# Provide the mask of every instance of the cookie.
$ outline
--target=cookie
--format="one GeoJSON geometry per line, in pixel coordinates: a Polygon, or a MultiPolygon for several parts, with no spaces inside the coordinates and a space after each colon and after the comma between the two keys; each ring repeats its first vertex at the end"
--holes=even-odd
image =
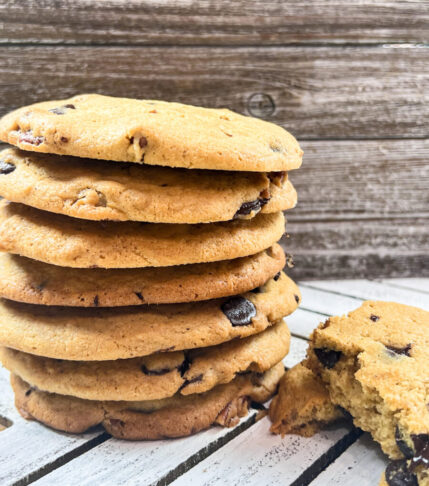
{"type": "Polygon", "coordinates": [[[135,222],[99,222],[87,221],[42,211],[19,204],[0,201],[0,251],[5,251],[60,266],[86,268],[98,267],[105,268],[128,268],[157,266],[166,266],[233,259],[257,253],[271,246],[280,239],[284,231],[284,217],[281,212],[272,214],[260,214],[250,220],[237,220],[228,222],[196,225],[150,224],[135,222]]]}
{"type": "Polygon", "coordinates": [[[160,353],[144,357],[109,361],[90,362],[58,360],[36,356],[7,348],[0,348],[0,361],[11,372],[40,390],[92,400],[122,400],[131,401],[160,399],[170,397],[177,393],[185,395],[206,392],[217,385],[230,382],[237,374],[250,371],[263,373],[282,360],[289,350],[290,334],[284,321],[279,322],[261,333],[242,339],[230,341],[217,346],[181,352],[160,353]]]}
{"type": "Polygon", "coordinates": [[[10,378],[15,394],[15,405],[26,419],[35,419],[55,429],[73,433],[81,433],[98,424],[102,424],[108,433],[117,438],[139,440],[186,436],[207,428],[214,424],[230,427],[236,425],[241,417],[247,414],[250,400],[264,402],[273,394],[284,371],[283,365],[280,363],[263,374],[251,373],[236,377],[232,382],[222,385],[202,394],[185,396],[177,395],[163,400],[132,402],[128,401],[116,402],[91,401],[63,395],[52,394],[35,389],[14,375],[10,378]]]}
{"type": "Polygon", "coordinates": [[[0,153],[0,195],[9,200],[44,210],[77,218],[92,220],[136,221],[159,223],[206,223],[236,219],[249,219],[259,212],[271,213],[295,207],[297,199],[296,192],[285,173],[260,173],[175,169],[134,164],[118,164],[111,162],[30,153],[12,149],[7,149],[0,153]]]}
{"type": "Polygon", "coordinates": [[[30,151],[126,162],[134,162],[162,166],[221,170],[265,172],[272,171],[286,171],[298,168],[301,164],[303,153],[294,137],[283,128],[259,119],[243,116],[225,109],[210,109],[160,101],[116,98],[94,94],[84,94],[65,100],[43,102],[21,108],[3,117],[0,121],[0,140],[30,151]]]}
{"type": "Polygon", "coordinates": [[[9,299],[21,302],[46,305],[90,307],[110,307],[134,305],[189,302],[213,299],[247,292],[262,285],[281,271],[285,264],[285,255],[280,245],[276,245],[257,254],[232,260],[201,264],[184,265],[171,267],[131,269],[72,269],[48,264],[16,255],[0,252],[0,296],[9,299]]]}
{"type": "Polygon", "coordinates": [[[208,301],[182,304],[169,304],[129,307],[99,308],[47,307],[0,300],[0,344],[29,353],[58,359],[92,361],[115,360],[143,356],[162,351],[172,351],[211,346],[236,338],[242,338],[259,333],[296,309],[300,297],[299,290],[292,280],[282,273],[277,280],[272,279],[254,292],[250,292],[237,296],[208,301]]]}
{"type": "Polygon", "coordinates": [[[269,415],[272,422],[271,432],[282,435],[293,434],[309,437],[313,435],[326,425],[345,416],[339,408],[332,404],[327,390],[321,381],[303,364],[299,363],[285,373],[279,384],[279,391],[270,404],[269,415]]]}
{"type": "Polygon", "coordinates": [[[411,459],[417,468],[429,467],[429,383],[428,379],[429,359],[429,313],[414,307],[394,303],[367,301],[358,309],[343,317],[332,317],[316,329],[311,337],[307,363],[315,373],[321,376],[329,391],[331,400],[352,414],[355,424],[372,435],[380,444],[384,452],[392,459],[411,459]]]}

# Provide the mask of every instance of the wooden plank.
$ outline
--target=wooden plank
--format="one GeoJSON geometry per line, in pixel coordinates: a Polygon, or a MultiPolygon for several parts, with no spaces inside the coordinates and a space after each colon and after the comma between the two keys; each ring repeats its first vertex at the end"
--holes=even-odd
{"type": "Polygon", "coordinates": [[[339,294],[367,300],[378,300],[391,301],[414,306],[429,310],[429,300],[426,294],[406,289],[389,286],[379,282],[355,279],[355,280],[316,281],[306,284],[314,288],[330,291],[339,294]]]}
{"type": "Polygon", "coordinates": [[[327,318],[327,315],[314,312],[299,308],[294,313],[289,316],[285,318],[287,324],[292,334],[299,337],[308,339],[311,333],[315,327],[317,327],[320,322],[324,322],[327,318]]]}
{"type": "Polygon", "coordinates": [[[291,484],[305,474],[306,481],[297,482],[296,484],[308,484],[308,479],[316,475],[335,457],[342,452],[347,445],[355,439],[356,433],[346,426],[338,426],[332,429],[321,432],[311,438],[306,438],[290,435],[283,438],[279,436],[273,436],[269,431],[270,423],[269,418],[265,417],[254,425],[191,469],[171,484],[175,486],[187,486],[191,484],[206,485],[224,485],[227,477],[228,484],[252,486],[277,485],[281,486],[291,484]]]}
{"type": "Polygon", "coordinates": [[[290,368],[292,367],[301,361],[306,357],[306,353],[308,345],[308,343],[306,340],[293,336],[291,336],[290,350],[288,354],[283,361],[285,367],[290,368]]]}
{"type": "Polygon", "coordinates": [[[428,5],[426,1],[361,1],[351,3],[329,0],[305,2],[301,1],[218,1],[208,0],[168,1],[131,0],[125,3],[120,0],[91,1],[71,0],[65,2],[28,0],[24,4],[18,0],[1,2],[0,17],[4,23],[0,40],[6,42],[86,43],[191,44],[219,44],[250,45],[321,42],[423,42],[427,39],[428,5]]]}
{"type": "Polygon", "coordinates": [[[283,238],[282,243],[286,251],[294,255],[295,267],[287,272],[294,280],[400,277],[429,277],[429,260],[427,256],[427,250],[429,243],[429,218],[405,219],[407,218],[378,219],[362,221],[319,220],[309,221],[293,221],[290,216],[287,230],[291,235],[289,239],[283,238]]]}
{"type": "Polygon", "coordinates": [[[320,290],[316,288],[308,287],[305,282],[301,282],[300,287],[302,298],[301,308],[305,310],[313,311],[327,316],[342,315],[360,306],[361,303],[361,299],[351,297],[332,293],[330,291],[320,290]]]}
{"type": "Polygon", "coordinates": [[[421,292],[429,293],[429,278],[404,278],[400,279],[383,279],[380,281],[386,285],[395,286],[401,288],[406,288],[415,290],[421,292]]]}
{"type": "Polygon", "coordinates": [[[41,100],[66,97],[77,93],[91,91],[120,96],[158,98],[208,106],[227,106],[239,112],[262,116],[289,129],[301,138],[377,138],[428,137],[429,102],[427,49],[408,46],[391,47],[317,47],[217,48],[185,47],[181,48],[137,47],[1,47],[0,52],[0,115],[21,105],[41,100]]]}
{"type": "Polygon", "coordinates": [[[381,451],[380,447],[372,440],[369,434],[364,434],[335,461],[312,482],[311,486],[341,485],[342,486],[372,486],[377,485],[383,472],[385,469],[388,461],[381,451]]]}
{"type": "Polygon", "coordinates": [[[363,221],[375,218],[390,218],[394,217],[405,218],[429,217],[429,140],[391,140],[363,141],[350,140],[329,142],[313,141],[303,141],[304,158],[302,167],[298,170],[290,173],[290,178],[298,192],[298,206],[286,214],[291,223],[296,220],[302,221],[327,220],[352,220],[363,221]]]}
{"type": "Polygon", "coordinates": [[[20,415],[17,411],[14,405],[14,395],[11,388],[10,383],[9,376],[9,372],[0,366],[0,391],[1,389],[0,398],[0,423],[6,424],[6,423],[10,422],[14,423],[16,421],[22,420],[20,415]]]}

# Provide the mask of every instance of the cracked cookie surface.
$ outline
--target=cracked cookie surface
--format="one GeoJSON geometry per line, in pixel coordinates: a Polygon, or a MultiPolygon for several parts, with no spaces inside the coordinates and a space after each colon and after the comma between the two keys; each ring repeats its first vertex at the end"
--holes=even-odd
{"type": "Polygon", "coordinates": [[[0,195],[10,201],[21,203],[46,211],[89,220],[136,221],[159,223],[206,223],[232,220],[236,218],[248,219],[259,213],[273,213],[294,207],[297,201],[297,194],[285,173],[258,173],[176,169],[135,164],[117,164],[112,162],[83,159],[73,157],[38,154],[11,149],[0,152],[0,195]]]}
{"type": "Polygon", "coordinates": [[[369,432],[391,459],[409,461],[420,480],[429,466],[429,383],[428,379],[429,359],[429,312],[413,307],[395,303],[367,301],[358,309],[343,317],[331,317],[314,331],[311,337],[307,365],[324,380],[329,391],[331,400],[341,406],[351,414],[356,425],[369,432]]]}
{"type": "Polygon", "coordinates": [[[139,440],[187,436],[216,424],[229,427],[236,425],[241,417],[247,414],[250,400],[264,402],[273,394],[284,371],[283,365],[280,363],[263,374],[252,373],[236,377],[232,382],[218,386],[207,392],[196,395],[178,395],[162,400],[109,402],[85,400],[68,396],[48,393],[35,389],[15,375],[10,378],[15,395],[15,402],[19,411],[24,418],[37,420],[55,429],[73,433],[81,433],[98,424],[102,424],[108,433],[117,438],[139,440]]]}
{"type": "Polygon", "coordinates": [[[138,358],[96,362],[71,361],[59,360],[37,356],[7,348],[0,348],[0,361],[11,372],[40,390],[92,400],[123,400],[130,401],[163,399],[178,393],[184,395],[205,392],[220,384],[231,382],[237,374],[248,372],[263,373],[281,361],[289,351],[290,332],[282,320],[259,334],[227,342],[217,346],[180,352],[161,353],[138,358]]]}
{"type": "Polygon", "coordinates": [[[0,301],[0,344],[12,348],[37,355],[66,360],[95,361],[122,359],[143,356],[163,351],[173,351],[211,346],[236,338],[242,338],[259,333],[296,309],[300,300],[299,290],[294,282],[282,272],[278,279],[273,278],[255,292],[250,292],[237,296],[203,302],[111,308],[96,308],[50,307],[18,303],[4,299],[0,301]]]}
{"type": "Polygon", "coordinates": [[[16,203],[0,202],[0,250],[60,266],[80,268],[119,268],[156,267],[227,260],[254,254],[272,246],[283,234],[285,221],[283,213],[260,214],[249,220],[236,220],[227,222],[196,225],[130,222],[96,222],[83,220],[46,212],[16,203]]]}
{"type": "Polygon", "coordinates": [[[183,265],[171,267],[130,269],[76,269],[57,266],[6,253],[0,253],[0,296],[11,300],[34,304],[85,307],[110,307],[136,305],[190,302],[214,299],[246,292],[259,287],[282,270],[285,264],[285,255],[280,245],[276,245],[255,255],[236,259],[210,263],[183,265]]]}
{"type": "Polygon", "coordinates": [[[56,154],[126,162],[136,162],[161,166],[223,170],[264,172],[271,171],[287,171],[301,166],[302,152],[295,138],[283,128],[262,120],[241,115],[225,109],[210,109],[153,100],[137,100],[111,97],[94,94],[84,94],[65,100],[43,102],[23,107],[8,114],[0,120],[0,139],[24,150],[56,154]]]}

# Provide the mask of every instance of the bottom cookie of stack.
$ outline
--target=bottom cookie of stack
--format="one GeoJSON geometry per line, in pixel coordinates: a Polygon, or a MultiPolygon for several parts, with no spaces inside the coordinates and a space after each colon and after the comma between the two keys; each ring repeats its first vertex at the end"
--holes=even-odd
{"type": "Polygon", "coordinates": [[[41,391],[34,388],[12,373],[11,382],[15,395],[16,407],[25,418],[37,420],[56,429],[73,433],[80,433],[98,424],[102,424],[108,433],[117,438],[139,440],[186,436],[207,428],[213,424],[232,426],[238,422],[239,418],[246,415],[251,401],[264,402],[275,392],[279,380],[284,372],[283,363],[279,363],[263,374],[252,372],[238,376],[229,383],[218,386],[202,394],[184,396],[177,394],[167,399],[133,402],[95,401],[41,391]]]}

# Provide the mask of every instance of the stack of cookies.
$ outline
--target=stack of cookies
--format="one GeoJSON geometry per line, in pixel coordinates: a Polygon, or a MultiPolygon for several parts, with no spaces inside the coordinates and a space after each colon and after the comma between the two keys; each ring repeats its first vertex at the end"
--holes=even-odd
{"type": "Polygon", "coordinates": [[[230,427],[246,414],[252,401],[262,403],[272,395],[284,371],[281,361],[288,352],[290,336],[283,318],[293,312],[301,301],[298,287],[282,272],[286,256],[277,242],[284,232],[284,210],[294,207],[297,195],[286,173],[301,166],[302,152],[293,136],[278,126],[223,110],[205,109],[173,103],[112,98],[98,95],[80,95],[68,100],[39,103],[10,113],[0,121],[0,139],[14,146],[0,153],[0,223],[0,345],[0,359],[10,371],[17,407],[24,417],[38,420],[56,429],[78,433],[100,423],[115,437],[133,439],[186,436],[216,423],[230,427]]]}

